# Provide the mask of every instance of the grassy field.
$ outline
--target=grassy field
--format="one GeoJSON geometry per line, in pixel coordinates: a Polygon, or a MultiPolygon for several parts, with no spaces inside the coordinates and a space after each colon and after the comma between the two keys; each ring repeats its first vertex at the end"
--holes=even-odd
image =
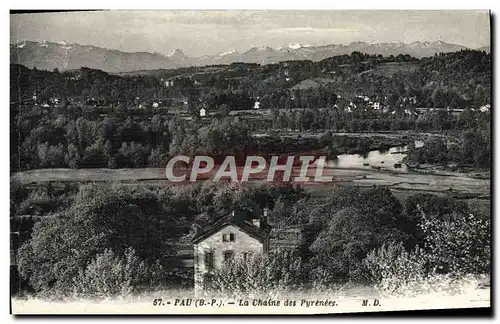
{"type": "Polygon", "coordinates": [[[398,72],[403,73],[410,73],[415,71],[418,67],[418,63],[408,62],[389,62],[387,63],[383,63],[378,65],[373,69],[365,71],[359,74],[367,74],[371,73],[380,76],[389,77],[398,72]]]}
{"type": "MultiPolygon", "coordinates": [[[[453,194],[463,193],[489,199],[490,189],[490,179],[473,178],[466,175],[458,173],[453,176],[449,174],[444,175],[438,174],[412,172],[408,173],[399,173],[381,170],[347,169],[325,168],[323,175],[331,175],[334,183],[350,183],[360,186],[368,186],[379,185],[401,190],[437,192],[449,192],[453,194]]],[[[70,182],[111,182],[156,183],[160,185],[172,185],[166,178],[163,168],[113,169],[96,168],[98,169],[40,169],[21,172],[12,175],[10,179],[24,184],[28,184],[51,181],[70,182]]],[[[256,182],[266,177],[267,171],[261,174],[255,174],[256,182]]],[[[305,183],[309,186],[328,186],[324,183],[305,183]]],[[[309,171],[314,174],[312,166],[309,171]]]]}
{"type": "MultiPolygon", "coordinates": [[[[425,173],[397,173],[389,171],[379,170],[341,169],[325,168],[324,174],[332,174],[333,181],[329,183],[319,183],[315,182],[301,183],[304,188],[316,196],[327,196],[334,185],[353,185],[362,187],[387,186],[399,200],[403,202],[410,196],[419,193],[428,193],[462,199],[472,203],[487,216],[491,213],[490,178],[477,178],[471,177],[466,174],[445,175],[425,173]]],[[[75,182],[83,184],[88,183],[99,183],[105,185],[110,185],[118,183],[134,186],[138,185],[151,186],[162,186],[183,185],[179,183],[175,184],[166,180],[164,169],[158,168],[145,168],[143,169],[44,169],[27,171],[11,175],[11,179],[26,185],[36,185],[45,182],[75,182]]],[[[262,180],[253,180],[251,182],[266,183],[262,180]]],[[[260,175],[260,179],[264,179],[268,173],[260,175]]],[[[292,178],[299,174],[292,173],[292,178]]]]}

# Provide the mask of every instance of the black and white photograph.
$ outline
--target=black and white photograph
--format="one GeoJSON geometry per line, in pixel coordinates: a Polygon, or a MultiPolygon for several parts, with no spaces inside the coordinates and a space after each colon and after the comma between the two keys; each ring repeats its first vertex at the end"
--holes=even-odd
{"type": "Polygon", "coordinates": [[[109,10],[9,11],[9,49],[10,241],[10,314],[15,315],[102,314],[125,315],[320,315],[418,312],[468,310],[472,313],[492,314],[492,66],[491,45],[493,12],[486,10],[199,10],[109,10]]]}

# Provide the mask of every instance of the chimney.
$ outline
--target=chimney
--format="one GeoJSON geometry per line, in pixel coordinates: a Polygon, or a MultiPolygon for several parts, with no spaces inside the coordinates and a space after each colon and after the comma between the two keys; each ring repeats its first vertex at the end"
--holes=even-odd
{"type": "Polygon", "coordinates": [[[269,222],[269,210],[267,207],[263,209],[263,214],[262,219],[264,223],[264,224],[268,224],[269,222]]]}
{"type": "Polygon", "coordinates": [[[199,224],[195,223],[194,222],[191,226],[191,230],[192,236],[196,236],[198,233],[201,227],[199,224]]]}

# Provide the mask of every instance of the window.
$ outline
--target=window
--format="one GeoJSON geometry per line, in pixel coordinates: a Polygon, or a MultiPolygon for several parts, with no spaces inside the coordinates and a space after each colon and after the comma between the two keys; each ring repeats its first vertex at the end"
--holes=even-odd
{"type": "Polygon", "coordinates": [[[206,269],[213,269],[214,265],[214,256],[213,252],[205,252],[205,256],[204,260],[206,269]]]}
{"type": "Polygon", "coordinates": [[[225,251],[223,255],[224,259],[225,263],[226,262],[232,259],[234,254],[233,251],[225,251]]]}
{"type": "Polygon", "coordinates": [[[252,257],[252,252],[244,252],[243,255],[243,259],[245,262],[251,259],[252,257]]]}
{"type": "Polygon", "coordinates": [[[206,290],[210,290],[212,288],[213,280],[213,275],[209,274],[205,274],[203,280],[203,289],[206,290]]]}
{"type": "Polygon", "coordinates": [[[235,242],[235,234],[223,234],[222,238],[223,242],[235,242]]]}

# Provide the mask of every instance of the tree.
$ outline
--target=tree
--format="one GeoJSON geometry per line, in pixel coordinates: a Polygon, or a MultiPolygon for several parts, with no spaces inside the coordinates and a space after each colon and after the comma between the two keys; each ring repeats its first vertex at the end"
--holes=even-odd
{"type": "Polygon", "coordinates": [[[149,274],[148,268],[145,263],[138,258],[132,248],[127,248],[122,255],[116,255],[111,249],[107,249],[103,252],[98,254],[88,265],[85,269],[79,270],[78,275],[72,282],[72,290],[76,295],[93,298],[114,297],[118,295],[124,296],[129,294],[142,283],[144,283],[149,274]]]}
{"type": "Polygon", "coordinates": [[[74,278],[87,268],[88,264],[108,248],[118,254],[122,254],[129,247],[134,249],[140,259],[151,265],[161,258],[171,255],[172,251],[165,243],[168,239],[174,239],[176,234],[174,230],[176,218],[172,208],[151,191],[124,187],[107,188],[103,187],[90,187],[79,194],[73,205],[65,212],[58,216],[44,218],[34,226],[31,239],[21,247],[19,254],[19,270],[22,277],[29,280],[30,285],[38,292],[56,291],[62,294],[70,294],[74,278]]]}
{"type": "Polygon", "coordinates": [[[148,158],[148,165],[152,167],[159,167],[161,166],[162,158],[162,152],[161,148],[155,148],[157,149],[152,149],[150,154],[148,158]]]}
{"type": "Polygon", "coordinates": [[[429,217],[434,217],[443,220],[448,220],[453,213],[460,212],[466,215],[470,210],[467,203],[456,199],[429,194],[418,194],[410,196],[405,202],[404,211],[407,220],[405,224],[401,224],[406,227],[405,231],[413,234],[409,238],[407,248],[416,245],[423,247],[425,238],[425,234],[421,227],[423,221],[422,217],[423,213],[429,217]]]}
{"type": "Polygon", "coordinates": [[[366,271],[367,279],[380,290],[392,296],[397,295],[412,296],[429,292],[425,290],[418,289],[427,278],[426,264],[427,260],[427,256],[423,250],[418,247],[408,252],[401,242],[391,242],[371,251],[363,261],[362,266],[366,271]]]}
{"type": "Polygon", "coordinates": [[[475,214],[471,213],[467,215],[459,213],[454,213],[447,219],[440,219],[432,215],[427,214],[422,211],[422,220],[421,227],[425,234],[425,243],[424,248],[428,254],[429,267],[434,271],[461,275],[466,274],[483,274],[491,272],[490,263],[491,256],[490,227],[490,219],[482,219],[475,214]]]}
{"type": "Polygon", "coordinates": [[[229,116],[230,112],[231,112],[231,108],[226,104],[222,104],[219,108],[219,110],[222,116],[226,117],[229,116]]]}
{"type": "Polygon", "coordinates": [[[74,169],[79,168],[81,158],[77,148],[74,144],[70,143],[68,146],[67,152],[65,156],[65,162],[69,167],[74,169]]]}
{"type": "Polygon", "coordinates": [[[311,261],[313,267],[325,270],[330,280],[361,280],[361,262],[369,252],[387,242],[404,242],[407,236],[399,227],[403,217],[400,204],[388,189],[375,188],[362,192],[355,207],[350,206],[334,212],[325,228],[317,236],[310,248],[314,255],[311,261]]]}

